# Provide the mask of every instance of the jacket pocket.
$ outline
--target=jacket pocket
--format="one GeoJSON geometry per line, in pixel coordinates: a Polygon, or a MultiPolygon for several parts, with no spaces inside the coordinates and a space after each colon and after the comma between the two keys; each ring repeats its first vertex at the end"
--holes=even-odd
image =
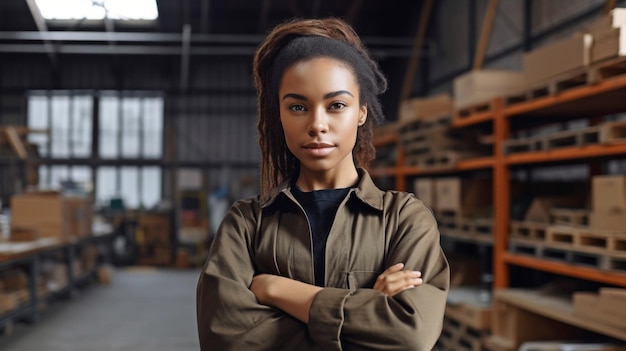
{"type": "Polygon", "coordinates": [[[348,285],[348,289],[355,290],[361,288],[372,288],[380,272],[376,271],[353,271],[347,273],[348,277],[347,278],[348,285]]]}

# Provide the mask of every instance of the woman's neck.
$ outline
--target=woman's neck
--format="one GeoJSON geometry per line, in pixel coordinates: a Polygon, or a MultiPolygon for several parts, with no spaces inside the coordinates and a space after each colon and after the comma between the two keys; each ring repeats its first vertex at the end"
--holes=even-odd
{"type": "Polygon", "coordinates": [[[301,168],[296,184],[299,188],[304,191],[345,188],[355,185],[359,181],[359,176],[356,168],[352,168],[350,171],[332,172],[327,171],[323,172],[316,172],[303,170],[301,168]]]}

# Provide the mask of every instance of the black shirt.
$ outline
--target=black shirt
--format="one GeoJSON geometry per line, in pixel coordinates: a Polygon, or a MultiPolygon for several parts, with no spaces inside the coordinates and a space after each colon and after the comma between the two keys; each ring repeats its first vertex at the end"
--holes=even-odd
{"type": "Polygon", "coordinates": [[[310,224],[312,237],[315,283],[318,286],[324,286],[325,276],[325,251],[327,239],[329,233],[337,210],[340,204],[347,194],[350,188],[316,190],[308,192],[304,192],[295,185],[291,188],[294,196],[304,209],[310,224]]]}

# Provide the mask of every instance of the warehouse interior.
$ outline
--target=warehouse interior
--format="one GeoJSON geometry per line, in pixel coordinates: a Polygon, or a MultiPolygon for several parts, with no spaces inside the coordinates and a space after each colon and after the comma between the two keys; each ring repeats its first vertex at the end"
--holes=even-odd
{"type": "Polygon", "coordinates": [[[626,0],[337,0],[134,0],[130,1],[50,0],[1,0],[0,5],[0,350],[199,350],[196,316],[196,284],[219,224],[233,202],[260,193],[260,158],[257,124],[257,98],[252,76],[253,53],[271,28],[290,19],[337,17],[351,23],[388,79],[389,87],[381,98],[386,122],[374,128],[375,159],[368,169],[378,188],[415,193],[434,213],[450,268],[450,286],[442,332],[435,349],[481,351],[626,350],[626,0]]]}

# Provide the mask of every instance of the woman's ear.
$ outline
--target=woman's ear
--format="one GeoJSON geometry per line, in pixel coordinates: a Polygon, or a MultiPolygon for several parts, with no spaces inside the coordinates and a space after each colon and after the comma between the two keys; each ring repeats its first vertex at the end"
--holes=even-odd
{"type": "Polygon", "coordinates": [[[367,107],[368,106],[364,105],[360,107],[360,110],[358,124],[360,126],[364,125],[367,119],[367,107]]]}

